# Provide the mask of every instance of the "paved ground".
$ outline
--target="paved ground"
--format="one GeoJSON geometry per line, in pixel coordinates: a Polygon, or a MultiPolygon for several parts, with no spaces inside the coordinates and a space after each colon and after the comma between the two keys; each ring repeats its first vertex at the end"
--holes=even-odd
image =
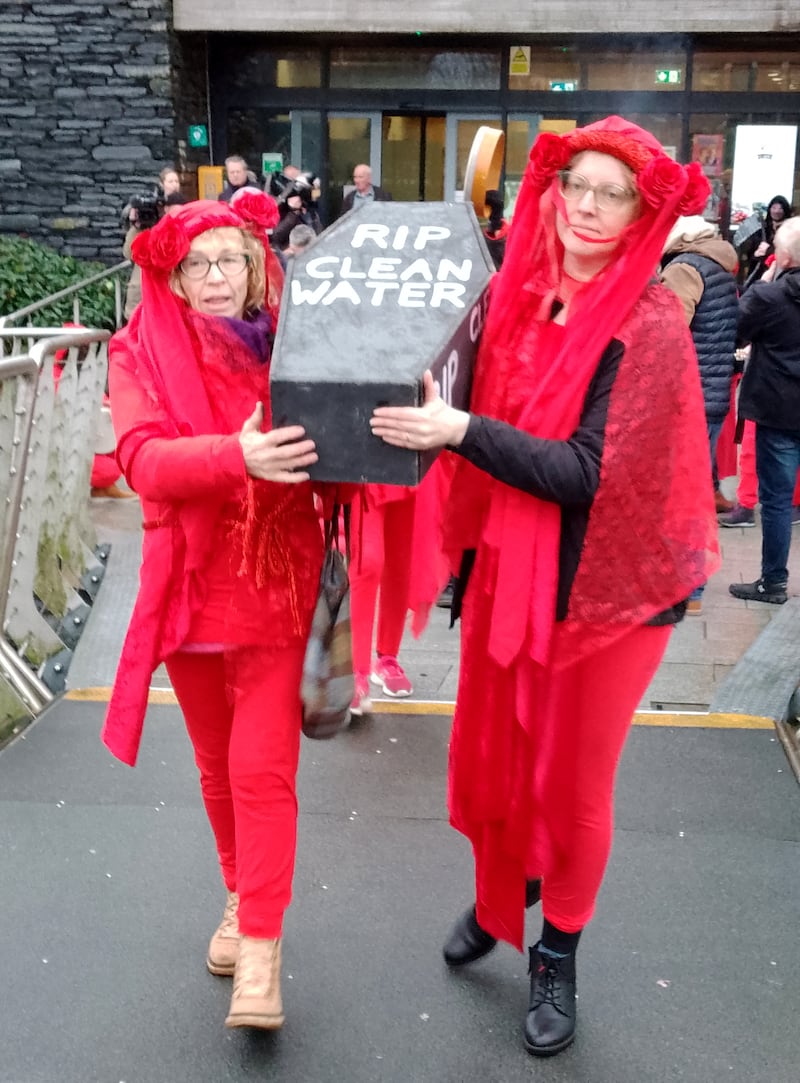
{"type": "MultiPolygon", "coordinates": [[[[797,1083],[797,1009],[800,998],[800,825],[797,786],[772,731],[635,726],[621,768],[614,852],[598,912],[579,949],[579,1036],[574,1047],[553,1062],[536,1062],[523,1051],[519,1037],[527,998],[526,961],[505,945],[465,974],[448,974],[438,952],[451,921],[471,896],[469,850],[447,825],[444,803],[449,716],[375,714],[330,743],[304,743],[300,775],[300,835],[295,897],[285,929],[284,990],[288,1025],[273,1037],[223,1030],[230,981],[209,976],[203,967],[207,938],[219,919],[222,895],[187,742],[176,707],[151,707],[140,765],[134,772],[112,760],[98,742],[103,704],[63,700],[0,754],[0,952],[4,973],[0,1083],[217,1083],[263,1079],[328,1083],[505,1083],[533,1079],[587,1083],[797,1083]]],[[[644,704],[707,706],[712,690],[771,616],[770,607],[744,606],[725,594],[728,580],[756,576],[759,531],[725,532],[725,569],[709,587],[705,615],[679,628],[644,704]]],[[[107,577],[69,675],[74,690],[109,685],[136,579],[136,507],[98,506],[101,537],[114,543],[107,577]]],[[[422,641],[403,650],[419,694],[431,700],[453,698],[457,641],[440,610],[422,641]]],[[[537,938],[538,909],[531,914],[529,940],[537,938]]]]}
{"type": "MultiPolygon", "coordinates": [[[[706,587],[703,616],[687,618],[674,632],[663,662],[639,706],[644,710],[706,710],[718,687],[778,609],[761,603],[744,603],[728,595],[728,583],[757,579],[760,565],[760,528],[720,530],[724,566],[706,587]]],[[[71,689],[111,685],[124,632],[136,589],[140,546],[138,501],[94,501],[94,511],[100,539],[113,543],[108,578],[102,587],[88,627],[78,647],[68,676],[71,689]]],[[[435,609],[428,629],[418,641],[407,635],[400,656],[414,682],[416,700],[454,701],[458,675],[458,629],[449,630],[449,611],[435,609]]],[[[790,593],[800,597],[800,526],[795,527],[796,542],[790,557],[790,593]]],[[[158,673],[153,685],[167,687],[166,674],[158,673]]]]}

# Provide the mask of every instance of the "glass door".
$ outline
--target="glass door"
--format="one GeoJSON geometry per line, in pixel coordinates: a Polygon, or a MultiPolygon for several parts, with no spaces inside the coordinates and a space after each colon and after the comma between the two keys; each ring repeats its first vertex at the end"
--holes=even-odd
{"type": "Polygon", "coordinates": [[[500,114],[489,114],[464,116],[456,114],[448,114],[446,121],[445,200],[454,201],[463,198],[463,188],[467,163],[475,135],[481,126],[502,128],[500,114]]]}
{"type": "Polygon", "coordinates": [[[328,113],[328,197],[329,221],[333,221],[340,213],[343,198],[352,187],[352,178],[354,167],[362,163],[371,165],[374,184],[381,184],[382,160],[381,113],[328,113]]]}
{"type": "Polygon", "coordinates": [[[445,116],[384,114],[382,124],[382,185],[392,196],[395,201],[439,201],[444,200],[445,116]]]}

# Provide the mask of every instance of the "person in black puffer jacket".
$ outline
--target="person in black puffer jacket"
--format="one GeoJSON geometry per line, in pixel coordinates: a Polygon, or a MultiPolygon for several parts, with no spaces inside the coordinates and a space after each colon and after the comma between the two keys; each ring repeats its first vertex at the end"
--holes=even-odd
{"type": "MultiPolygon", "coordinates": [[[[733,505],[720,493],[715,463],[716,447],[722,426],[729,411],[731,386],[734,368],[738,303],[736,281],[737,257],[734,247],[720,238],[716,227],[699,216],[679,218],[667,239],[661,266],[660,280],[680,298],[689,324],[697,354],[707,420],[717,511],[729,511],[733,505]]],[[[688,612],[700,613],[703,588],[698,588],[690,602],[688,612]]]]}

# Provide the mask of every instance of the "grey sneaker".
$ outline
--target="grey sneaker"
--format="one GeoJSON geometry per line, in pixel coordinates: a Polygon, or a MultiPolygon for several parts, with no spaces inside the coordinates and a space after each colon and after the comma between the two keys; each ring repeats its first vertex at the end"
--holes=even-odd
{"type": "Polygon", "coordinates": [[[732,510],[718,517],[719,526],[730,528],[735,527],[755,527],[755,514],[753,509],[745,508],[737,503],[732,510]]]}
{"type": "Polygon", "coordinates": [[[775,604],[784,604],[788,599],[787,584],[766,584],[762,578],[752,583],[734,584],[729,585],[729,591],[732,596],[747,601],[751,600],[775,604]]]}

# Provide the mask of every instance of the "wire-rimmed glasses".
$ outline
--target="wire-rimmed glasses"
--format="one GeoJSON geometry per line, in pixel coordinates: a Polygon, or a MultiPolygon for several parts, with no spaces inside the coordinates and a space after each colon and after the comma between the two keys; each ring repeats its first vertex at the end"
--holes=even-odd
{"type": "Polygon", "coordinates": [[[582,199],[588,190],[592,192],[596,206],[600,209],[609,212],[624,210],[637,197],[637,193],[621,185],[611,182],[603,182],[594,186],[581,174],[572,170],[564,169],[559,172],[559,189],[564,199],[568,201],[576,201],[582,199]]]}

